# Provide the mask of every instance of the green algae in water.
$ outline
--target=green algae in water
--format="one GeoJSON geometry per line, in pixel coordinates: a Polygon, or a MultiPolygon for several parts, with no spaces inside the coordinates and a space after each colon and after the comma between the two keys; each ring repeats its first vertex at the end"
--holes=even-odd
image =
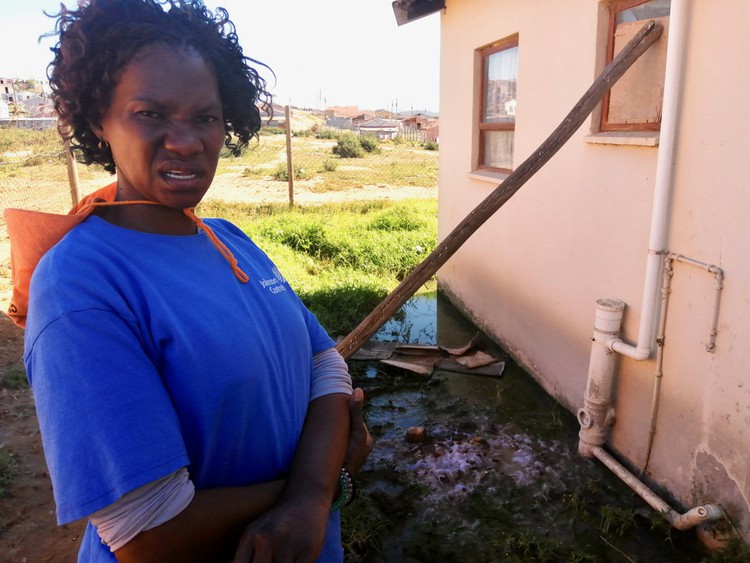
{"type": "MultiPolygon", "coordinates": [[[[366,418],[377,444],[359,478],[362,495],[352,507],[344,511],[344,544],[352,534],[367,538],[361,551],[349,550],[347,561],[430,562],[556,561],[700,561],[707,557],[694,533],[672,530],[634,493],[600,464],[577,455],[578,425],[574,416],[549,397],[530,376],[507,358],[505,374],[498,379],[436,371],[429,379],[375,363],[350,362],[354,383],[364,388],[367,397],[366,418]],[[406,443],[404,436],[410,426],[425,426],[428,438],[421,444],[406,443]],[[351,521],[362,511],[368,513],[368,520],[351,521]]],[[[376,338],[424,344],[460,345],[470,340],[478,330],[437,294],[418,295],[378,332],[376,338]]]]}

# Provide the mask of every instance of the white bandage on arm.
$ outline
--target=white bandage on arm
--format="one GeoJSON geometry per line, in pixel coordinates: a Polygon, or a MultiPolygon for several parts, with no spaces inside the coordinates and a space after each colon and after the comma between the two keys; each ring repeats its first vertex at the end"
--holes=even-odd
{"type": "Polygon", "coordinates": [[[117,551],[142,532],[153,528],[175,517],[187,507],[194,497],[195,490],[186,468],[182,468],[167,476],[148,483],[126,494],[118,500],[90,516],[91,523],[95,526],[103,543],[109,547],[111,552],[117,551]]]}
{"type": "Polygon", "coordinates": [[[313,356],[313,372],[311,386],[311,401],[322,396],[335,393],[344,393],[349,395],[353,392],[351,378],[348,372],[348,367],[345,360],[335,348],[329,348],[313,356]]]}

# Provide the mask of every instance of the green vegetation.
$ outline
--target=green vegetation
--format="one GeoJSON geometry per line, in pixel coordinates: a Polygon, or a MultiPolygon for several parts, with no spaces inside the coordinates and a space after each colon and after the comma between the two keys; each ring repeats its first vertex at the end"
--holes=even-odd
{"type": "Polygon", "coordinates": [[[224,217],[234,222],[252,237],[255,242],[269,254],[306,304],[332,335],[348,334],[435,246],[437,233],[437,200],[409,200],[399,202],[371,201],[290,208],[284,204],[257,206],[210,201],[200,205],[200,215],[224,217]]]}
{"type": "MultiPolygon", "coordinates": [[[[383,185],[437,187],[438,160],[436,153],[417,143],[388,141],[379,141],[372,137],[359,137],[353,133],[322,129],[315,137],[298,135],[292,138],[292,149],[295,178],[315,181],[306,188],[316,192],[323,192],[355,189],[365,185],[383,185]]],[[[287,181],[285,136],[281,135],[265,135],[245,149],[240,157],[231,157],[227,151],[222,152],[217,174],[238,171],[243,177],[260,180],[287,181]]]]}
{"type": "Polygon", "coordinates": [[[56,129],[48,129],[40,131],[34,130],[20,129],[13,127],[2,127],[0,131],[0,178],[12,178],[22,173],[26,168],[44,166],[51,168],[55,168],[65,174],[65,167],[59,165],[64,162],[63,147],[56,129]]]}
{"type": "Polygon", "coordinates": [[[364,156],[365,150],[360,142],[360,139],[352,133],[339,135],[337,145],[332,150],[332,152],[342,158],[360,158],[364,156]]]}
{"type": "Polygon", "coordinates": [[[0,447],[0,498],[7,497],[11,483],[17,472],[16,464],[10,454],[4,449],[0,447]]]}
{"type": "Polygon", "coordinates": [[[23,389],[28,387],[28,382],[23,362],[20,360],[5,368],[0,374],[0,389],[23,389]]]}
{"type": "MultiPolygon", "coordinates": [[[[60,182],[66,185],[61,191],[66,195],[69,191],[64,149],[60,136],[55,128],[40,130],[19,129],[15,127],[0,127],[0,180],[11,179],[11,183],[0,187],[0,197],[4,188],[11,189],[14,181],[29,181],[60,182]]],[[[109,181],[109,175],[98,165],[78,167],[80,181],[84,181],[106,175],[102,185],[109,181]]]]}
{"type": "Polygon", "coordinates": [[[380,145],[380,141],[375,137],[371,135],[360,136],[359,140],[360,144],[365,151],[365,152],[373,154],[378,154],[381,152],[380,145]]]}
{"type": "MultiPolygon", "coordinates": [[[[283,181],[288,181],[289,176],[287,164],[283,163],[277,164],[277,166],[272,175],[274,180],[283,181]]],[[[298,165],[294,165],[294,179],[309,179],[311,176],[310,172],[298,165]]]]}

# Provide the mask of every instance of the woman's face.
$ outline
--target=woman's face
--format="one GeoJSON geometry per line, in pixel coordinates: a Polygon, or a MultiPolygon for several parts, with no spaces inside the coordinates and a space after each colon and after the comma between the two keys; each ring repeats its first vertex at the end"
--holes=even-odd
{"type": "Polygon", "coordinates": [[[113,91],[111,103],[99,124],[92,124],[93,131],[110,146],[118,171],[118,200],[150,200],[175,209],[193,207],[199,203],[212,182],[225,136],[222,107],[216,76],[212,68],[193,50],[156,45],[144,48],[126,67],[119,82],[113,91]]]}

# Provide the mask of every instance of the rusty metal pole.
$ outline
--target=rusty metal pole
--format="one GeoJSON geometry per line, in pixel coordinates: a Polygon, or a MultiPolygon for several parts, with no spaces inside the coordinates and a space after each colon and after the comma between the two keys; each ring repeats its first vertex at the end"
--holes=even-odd
{"type": "Polygon", "coordinates": [[[570,138],[599,103],[603,96],[646,50],[658,39],[662,32],[662,25],[649,20],[603,71],[551,135],[489,195],[457,225],[454,229],[423,262],[418,265],[351,333],[339,342],[337,348],[344,358],[350,358],[425,282],[429,280],[469,237],[517,192],[570,138]]]}

